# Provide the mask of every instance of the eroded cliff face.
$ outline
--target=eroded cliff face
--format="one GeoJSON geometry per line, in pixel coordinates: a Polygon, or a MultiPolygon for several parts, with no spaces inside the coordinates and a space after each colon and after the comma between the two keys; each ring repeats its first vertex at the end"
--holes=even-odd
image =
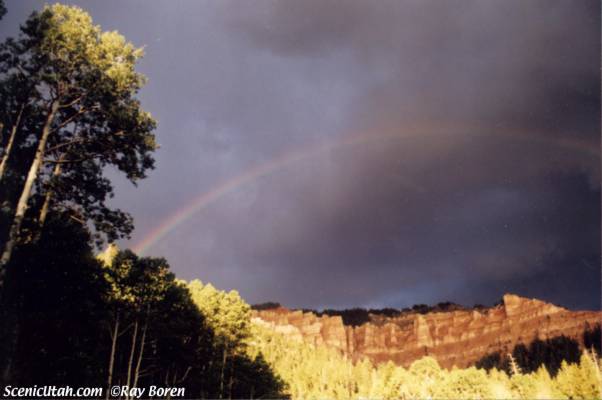
{"type": "Polygon", "coordinates": [[[485,355],[497,351],[508,352],[518,343],[528,343],[538,338],[542,340],[562,335],[576,339],[582,346],[582,334],[585,329],[600,323],[602,319],[602,312],[582,311],[571,311],[539,300],[523,298],[515,295],[506,294],[501,305],[481,310],[458,310],[446,312],[432,312],[427,314],[405,313],[395,317],[387,317],[370,314],[370,321],[359,326],[345,326],[340,316],[318,316],[313,313],[279,308],[252,312],[254,322],[286,335],[293,340],[302,340],[313,344],[324,345],[337,349],[354,360],[366,357],[377,363],[392,361],[398,365],[408,366],[413,361],[425,355],[434,356],[443,367],[449,368],[453,366],[464,367],[471,365],[485,355]]]}

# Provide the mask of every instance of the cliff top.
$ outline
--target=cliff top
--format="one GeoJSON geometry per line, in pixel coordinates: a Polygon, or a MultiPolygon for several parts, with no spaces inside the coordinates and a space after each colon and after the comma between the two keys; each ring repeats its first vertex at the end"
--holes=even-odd
{"type": "Polygon", "coordinates": [[[310,309],[289,309],[276,302],[271,302],[254,305],[252,306],[253,310],[260,311],[268,311],[280,314],[295,312],[310,313],[319,317],[324,316],[339,316],[342,318],[344,325],[358,326],[368,322],[378,323],[384,319],[408,316],[414,314],[418,314],[441,313],[457,311],[476,311],[480,313],[487,313],[491,310],[504,309],[507,315],[512,315],[517,314],[526,309],[544,309],[548,313],[553,313],[567,309],[540,300],[524,297],[509,293],[506,293],[496,305],[488,307],[478,304],[472,307],[468,307],[450,302],[441,302],[433,306],[422,304],[415,305],[410,308],[399,309],[395,308],[370,309],[360,308],[355,308],[338,310],[332,309],[326,309],[321,311],[310,309]]]}

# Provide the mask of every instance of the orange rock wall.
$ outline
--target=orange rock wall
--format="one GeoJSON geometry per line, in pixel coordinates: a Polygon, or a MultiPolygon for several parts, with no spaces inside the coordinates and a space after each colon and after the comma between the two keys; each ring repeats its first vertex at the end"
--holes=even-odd
{"type": "Polygon", "coordinates": [[[371,321],[359,326],[344,326],[341,316],[318,316],[312,313],[290,310],[283,308],[268,310],[254,311],[254,321],[275,331],[285,334],[293,340],[301,340],[318,345],[326,345],[336,349],[356,360],[366,356],[376,363],[391,361],[398,365],[408,366],[411,362],[425,355],[434,356],[443,367],[449,368],[453,366],[464,367],[472,364],[487,354],[499,351],[508,352],[518,343],[529,343],[536,338],[545,339],[563,335],[573,338],[582,344],[582,334],[585,329],[601,322],[602,312],[584,311],[571,311],[542,301],[506,294],[501,305],[482,310],[460,310],[445,312],[434,312],[426,314],[408,313],[395,317],[371,316],[371,321]]]}

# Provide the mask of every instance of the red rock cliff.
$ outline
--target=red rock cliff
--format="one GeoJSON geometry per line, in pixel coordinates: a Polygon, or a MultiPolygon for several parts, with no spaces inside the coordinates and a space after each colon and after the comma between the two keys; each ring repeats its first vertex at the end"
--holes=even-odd
{"type": "Polygon", "coordinates": [[[297,340],[303,340],[313,344],[323,344],[337,349],[354,359],[366,357],[377,363],[391,361],[399,365],[407,366],[413,361],[425,355],[434,356],[442,366],[449,368],[453,366],[464,367],[472,364],[487,354],[499,351],[508,352],[518,343],[529,343],[536,338],[545,339],[563,335],[573,338],[582,345],[582,334],[585,329],[600,323],[602,319],[602,312],[584,311],[572,311],[538,300],[506,294],[501,305],[481,310],[457,310],[445,312],[433,312],[425,314],[405,313],[395,317],[386,317],[370,314],[370,321],[359,326],[345,326],[340,316],[318,316],[311,312],[293,311],[283,308],[254,311],[254,321],[297,340]]]}

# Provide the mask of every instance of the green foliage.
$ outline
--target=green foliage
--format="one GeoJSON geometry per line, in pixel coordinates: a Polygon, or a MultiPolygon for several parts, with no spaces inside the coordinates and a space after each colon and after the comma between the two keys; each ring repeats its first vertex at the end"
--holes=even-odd
{"type": "Polygon", "coordinates": [[[285,381],[291,398],[316,399],[338,399],[361,398],[398,399],[432,398],[455,399],[489,399],[493,398],[522,399],[600,398],[601,381],[597,358],[590,353],[585,353],[578,364],[564,364],[555,380],[544,367],[534,372],[509,375],[501,370],[493,369],[487,370],[474,368],[446,370],[440,367],[434,358],[425,357],[412,363],[409,368],[399,367],[390,362],[374,366],[366,359],[352,361],[334,349],[293,340],[273,331],[261,321],[256,321],[249,351],[262,352],[274,369],[285,381]]]}
{"type": "MultiPolygon", "coordinates": [[[[9,38],[0,47],[0,98],[5,106],[0,113],[0,127],[2,134],[3,159],[7,158],[8,170],[0,176],[6,215],[15,217],[14,226],[24,215],[24,205],[29,204],[30,211],[26,217],[43,225],[45,203],[51,211],[67,213],[71,217],[94,225],[97,242],[105,235],[109,241],[128,236],[133,228],[132,219],[126,212],[109,208],[106,201],[113,196],[113,186],[105,176],[106,166],[113,166],[135,184],[155,165],[151,153],[157,148],[152,132],[157,125],[150,114],[142,109],[136,97],[146,78],[135,70],[136,64],[144,53],[116,32],[103,32],[82,8],[55,4],[32,14],[22,27],[18,39],[9,38]],[[14,136],[15,148],[9,149],[10,136],[14,136]]],[[[33,235],[16,228],[13,239],[27,242],[33,235]]]]}
{"type": "Polygon", "coordinates": [[[248,344],[252,337],[251,308],[239,295],[236,291],[225,292],[217,289],[212,284],[204,284],[198,280],[193,280],[186,285],[191,295],[192,300],[206,319],[208,325],[215,334],[214,352],[217,359],[213,363],[216,367],[214,381],[218,391],[213,393],[213,397],[235,397],[266,397],[271,398],[283,396],[282,390],[283,382],[271,372],[271,368],[266,362],[261,352],[255,351],[249,351],[248,344]]]}
{"type": "Polygon", "coordinates": [[[591,354],[585,353],[581,356],[580,364],[569,364],[564,361],[556,378],[558,390],[562,396],[568,398],[597,399],[602,398],[602,384],[600,372],[600,360],[592,357],[591,354]]]}
{"type": "Polygon", "coordinates": [[[0,358],[10,360],[9,383],[14,384],[105,385],[109,369],[112,333],[117,335],[113,371],[113,383],[126,385],[129,376],[138,387],[167,382],[171,385],[185,387],[187,396],[203,398],[282,398],[325,399],[371,398],[388,399],[443,398],[481,399],[488,398],[535,398],[539,399],[584,398],[600,398],[602,383],[598,356],[592,352],[583,352],[578,363],[563,362],[555,379],[543,366],[533,372],[520,372],[510,375],[501,370],[469,368],[448,370],[441,368],[434,358],[425,357],[404,368],[390,362],[376,365],[365,359],[351,361],[335,349],[293,340],[272,331],[260,321],[251,322],[250,308],[236,292],[223,292],[199,281],[187,283],[176,280],[165,260],[140,257],[112,246],[95,259],[88,244],[89,234],[80,224],[52,217],[41,240],[20,248],[11,263],[7,289],[3,292],[1,313],[4,323],[1,328],[0,358]],[[114,329],[117,316],[121,325],[114,329]]]}
{"type": "Polygon", "coordinates": [[[0,316],[5,323],[0,325],[0,358],[4,361],[0,375],[6,384],[36,385],[45,384],[83,386],[108,386],[108,375],[112,384],[146,387],[157,384],[184,387],[189,398],[281,398],[283,384],[260,354],[249,354],[244,344],[249,335],[242,334],[247,326],[250,331],[250,308],[235,292],[225,293],[198,282],[192,283],[197,301],[210,298],[212,306],[201,311],[193,299],[187,285],[175,279],[165,259],[141,258],[129,251],[119,251],[114,245],[95,258],[89,244],[89,232],[74,220],[52,217],[46,225],[41,240],[19,247],[9,266],[5,289],[1,293],[0,316]],[[227,360],[222,360],[226,348],[228,352],[227,360]]]}
{"type": "Polygon", "coordinates": [[[141,258],[128,251],[119,251],[114,245],[95,259],[88,243],[89,233],[79,224],[58,218],[50,218],[41,241],[20,247],[10,265],[7,290],[3,291],[1,316],[6,323],[1,325],[0,358],[10,361],[9,382],[13,384],[106,385],[113,334],[117,334],[112,380],[116,384],[135,383],[138,387],[167,382],[171,385],[185,387],[187,396],[202,398],[282,398],[325,399],[371,398],[388,399],[443,398],[483,399],[488,398],[535,398],[539,399],[584,398],[600,398],[602,385],[599,357],[591,351],[584,352],[577,363],[563,362],[555,379],[543,366],[532,372],[520,372],[510,375],[499,369],[442,369],[434,358],[425,357],[404,368],[390,362],[376,365],[365,359],[351,361],[335,349],[293,340],[275,332],[259,320],[251,321],[250,308],[236,292],[223,292],[199,281],[187,283],[176,280],[164,259],[141,258]],[[117,316],[121,324],[114,329],[117,316]]]}
{"type": "Polygon", "coordinates": [[[225,293],[198,282],[191,283],[195,302],[187,285],[175,279],[165,259],[143,258],[112,246],[95,259],[90,246],[93,238],[98,245],[104,235],[110,242],[128,235],[134,227],[130,215],[106,205],[114,190],[104,171],[111,165],[135,185],[155,163],[151,154],[157,147],[153,133],[156,124],[151,115],[142,109],[136,97],[146,78],[135,70],[142,52],[117,32],[103,32],[81,8],[56,4],[32,14],[22,26],[18,39],[8,38],[0,47],[0,144],[0,240],[4,247],[0,261],[0,359],[2,384],[47,384],[80,386],[143,386],[156,385],[185,387],[187,398],[281,397],[282,384],[260,354],[248,355],[245,343],[249,338],[250,308],[235,292],[225,293]]]}
{"type": "Polygon", "coordinates": [[[234,291],[226,292],[218,290],[210,284],[204,285],[200,280],[193,280],[187,285],[193,301],[206,317],[208,323],[223,343],[231,348],[241,347],[245,345],[245,340],[250,336],[250,323],[251,307],[239,296],[238,292],[234,291]]]}
{"type": "Polygon", "coordinates": [[[103,261],[104,278],[110,285],[109,301],[118,306],[128,307],[131,311],[140,312],[144,306],[152,306],[163,299],[168,288],[175,284],[173,275],[169,271],[169,267],[165,259],[139,258],[131,251],[115,252],[116,246],[110,246],[98,259],[103,261]]]}

